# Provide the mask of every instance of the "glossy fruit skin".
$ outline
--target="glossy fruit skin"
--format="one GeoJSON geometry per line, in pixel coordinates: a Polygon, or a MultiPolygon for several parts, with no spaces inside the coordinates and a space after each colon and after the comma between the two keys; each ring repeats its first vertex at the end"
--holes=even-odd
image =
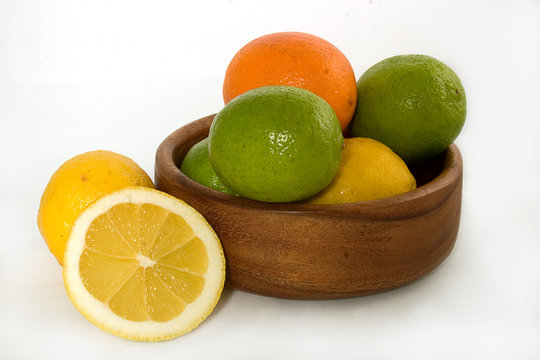
{"type": "Polygon", "coordinates": [[[208,137],[193,146],[185,156],[181,166],[181,171],[190,178],[198,183],[218,191],[229,194],[234,195],[234,194],[221,180],[213,168],[208,155],[208,137]]]}
{"type": "Polygon", "coordinates": [[[385,145],[375,140],[367,138],[346,138],[340,168],[330,184],[324,189],[306,202],[312,204],[331,204],[350,203],[380,199],[406,193],[416,188],[416,181],[404,161],[397,156],[392,150],[385,145]]]}
{"type": "Polygon", "coordinates": [[[434,157],[446,150],[459,134],[464,124],[466,116],[466,98],[464,89],[459,78],[447,65],[432,57],[425,55],[398,55],[381,61],[370,68],[361,76],[357,83],[358,97],[356,113],[350,127],[351,136],[373,138],[387,145],[407,163],[414,163],[424,161],[434,157]]]}
{"type": "Polygon", "coordinates": [[[282,32],[262,36],[250,42],[237,52],[231,61],[226,72],[223,89],[223,94],[225,105],[237,96],[251,89],[271,85],[278,85],[300,87],[311,91],[326,100],[334,110],[343,130],[348,126],[354,114],[357,96],[356,87],[356,78],[351,64],[342,52],[329,42],[316,36],[299,32],[282,32]]]}
{"type": "Polygon", "coordinates": [[[134,161],[127,157],[110,151],[100,150],[88,152],[78,155],[62,164],[51,177],[43,193],[40,204],[37,221],[39,230],[50,250],[61,266],[63,263],[64,249],[72,226],[79,214],[89,205],[101,197],[113,191],[130,186],[141,186],[154,188],[152,181],[146,173],[134,161]]]}
{"type": "Polygon", "coordinates": [[[300,88],[280,86],[270,86],[253,89],[239,96],[227,104],[216,116],[210,128],[209,141],[209,158],[216,172],[225,184],[233,191],[249,199],[270,202],[290,202],[304,199],[313,195],[330,183],[339,166],[343,141],[340,125],[333,110],[323,99],[308,91],[300,88]]]}

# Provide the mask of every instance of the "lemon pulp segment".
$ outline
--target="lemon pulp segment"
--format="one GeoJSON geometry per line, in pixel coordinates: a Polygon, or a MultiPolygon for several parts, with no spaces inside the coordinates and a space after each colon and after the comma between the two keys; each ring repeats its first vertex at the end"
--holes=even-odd
{"type": "Polygon", "coordinates": [[[204,286],[208,262],[205,246],[182,217],[156,205],[147,203],[143,204],[120,203],[99,216],[90,224],[86,233],[84,249],[79,261],[80,275],[84,285],[91,295],[108,306],[116,314],[130,321],[167,321],[177,316],[184,310],[186,304],[193,302],[200,294],[204,286]]]}

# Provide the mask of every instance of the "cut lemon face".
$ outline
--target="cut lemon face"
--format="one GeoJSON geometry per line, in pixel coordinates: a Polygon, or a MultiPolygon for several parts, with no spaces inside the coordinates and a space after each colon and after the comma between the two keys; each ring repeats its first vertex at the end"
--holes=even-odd
{"type": "Polygon", "coordinates": [[[68,239],[64,256],[64,281],[67,293],[75,307],[90,321],[103,330],[124,338],[143,341],[156,341],[170,339],[186,333],[198,326],[213,310],[222,292],[225,276],[225,259],[219,239],[204,218],[194,209],[180,200],[157,190],[139,187],[130,187],[106,195],[84,210],[75,222],[68,239]]]}

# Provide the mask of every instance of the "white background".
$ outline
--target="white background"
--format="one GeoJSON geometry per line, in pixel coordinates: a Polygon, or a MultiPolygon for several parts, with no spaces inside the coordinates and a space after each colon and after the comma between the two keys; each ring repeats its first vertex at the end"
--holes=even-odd
{"type": "Polygon", "coordinates": [[[540,1],[267,1],[144,1],[0,0],[0,242],[0,359],[143,359],[274,359],[279,358],[388,359],[540,359],[540,1]],[[241,46],[262,34],[291,30],[309,32],[333,42],[350,60],[358,77],[373,64],[389,56],[406,53],[427,53],[450,65],[461,78],[467,94],[468,117],[458,141],[464,160],[464,184],[461,226],[454,252],[436,271],[414,284],[380,295],[343,300],[319,301],[280,300],[226,289],[215,311],[201,326],[186,336],[162,343],[138,343],[118,338],[101,331],[82,317],[69,302],[62,283],[61,269],[41,238],[36,225],[40,196],[51,174],[66,160],[88,150],[107,149],[129,156],[153,176],[155,150],[166,136],[183,124],[220,110],[222,106],[221,87],[228,62],[241,46]]]}

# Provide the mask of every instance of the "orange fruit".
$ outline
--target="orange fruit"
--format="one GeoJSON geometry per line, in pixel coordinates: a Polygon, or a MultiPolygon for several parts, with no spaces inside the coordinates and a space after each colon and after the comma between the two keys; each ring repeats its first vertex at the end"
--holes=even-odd
{"type": "Polygon", "coordinates": [[[231,61],[226,72],[223,89],[223,94],[225,105],[237,96],[249,90],[263,86],[280,85],[303,88],[312,92],[326,100],[335,112],[343,130],[347,127],[354,114],[357,98],[356,80],[352,66],[343,53],[333,45],[325,40],[316,36],[299,32],[282,32],[262,36],[250,42],[237,52],[231,61]]]}

